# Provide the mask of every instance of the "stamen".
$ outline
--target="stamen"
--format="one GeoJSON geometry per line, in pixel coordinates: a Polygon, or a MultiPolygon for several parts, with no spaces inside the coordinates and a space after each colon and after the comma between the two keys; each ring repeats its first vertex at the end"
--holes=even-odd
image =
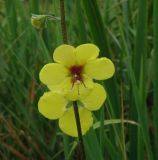
{"type": "Polygon", "coordinates": [[[80,93],[79,88],[82,83],[85,87],[86,87],[84,83],[83,82],[83,74],[82,76],[83,72],[83,67],[85,66],[79,65],[73,65],[75,66],[71,66],[70,69],[69,67],[70,73],[72,77],[71,82],[72,80],[72,90],[75,84],[76,86],[77,84],[78,94],[79,96],[80,93]]]}
{"type": "Polygon", "coordinates": [[[77,80],[76,79],[76,84],[79,85],[81,84],[81,81],[77,80]]]}
{"type": "Polygon", "coordinates": [[[83,84],[85,88],[87,88],[83,80],[82,83],[83,84]]]}
{"type": "Polygon", "coordinates": [[[75,73],[74,78],[77,78],[79,76],[76,74],[75,73]]]}
{"type": "Polygon", "coordinates": [[[72,82],[72,86],[71,89],[73,89],[75,82],[72,82]]]}
{"type": "Polygon", "coordinates": [[[78,95],[80,95],[79,89],[79,85],[77,85],[78,89],[78,95]]]}

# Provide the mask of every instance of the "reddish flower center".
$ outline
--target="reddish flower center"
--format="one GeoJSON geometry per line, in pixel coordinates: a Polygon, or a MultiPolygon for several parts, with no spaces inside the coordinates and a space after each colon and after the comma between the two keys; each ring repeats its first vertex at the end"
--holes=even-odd
{"type": "Polygon", "coordinates": [[[78,83],[83,82],[83,77],[82,76],[83,70],[83,66],[81,65],[77,65],[79,66],[74,66],[70,67],[70,72],[72,76],[72,83],[74,84],[76,81],[78,83]]]}

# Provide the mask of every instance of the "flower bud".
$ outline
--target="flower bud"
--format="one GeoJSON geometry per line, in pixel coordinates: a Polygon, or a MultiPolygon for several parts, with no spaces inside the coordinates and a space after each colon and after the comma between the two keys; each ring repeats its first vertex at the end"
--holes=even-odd
{"type": "Polygon", "coordinates": [[[31,19],[31,23],[34,28],[39,29],[44,28],[46,20],[46,15],[32,15],[31,19]]]}

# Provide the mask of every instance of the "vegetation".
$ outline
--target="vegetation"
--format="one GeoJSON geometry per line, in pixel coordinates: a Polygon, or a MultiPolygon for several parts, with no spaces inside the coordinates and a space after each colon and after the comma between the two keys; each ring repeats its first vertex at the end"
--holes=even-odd
{"type": "MultiPolygon", "coordinates": [[[[136,1],[124,0],[65,0],[66,20],[69,44],[76,46],[87,42],[96,44],[100,49],[100,56],[105,56],[109,58],[114,62],[116,69],[114,77],[102,82],[107,90],[108,97],[105,103],[101,109],[93,113],[95,118],[94,127],[83,137],[86,153],[87,160],[158,160],[158,65],[158,1],[140,0],[136,1]]],[[[0,0],[0,103],[0,159],[5,160],[70,160],[77,159],[78,155],[77,139],[65,135],[59,130],[57,121],[51,121],[46,119],[38,112],[37,105],[39,98],[47,89],[39,80],[39,72],[44,64],[52,61],[52,54],[54,49],[59,45],[63,43],[61,31],[60,20],[47,21],[44,29],[34,29],[30,21],[32,14],[49,14],[60,17],[60,7],[59,0],[0,0]]]]}

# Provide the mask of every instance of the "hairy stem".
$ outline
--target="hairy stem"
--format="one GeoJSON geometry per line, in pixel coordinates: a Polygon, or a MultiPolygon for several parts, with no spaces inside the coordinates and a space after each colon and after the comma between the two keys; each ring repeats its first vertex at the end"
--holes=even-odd
{"type": "Polygon", "coordinates": [[[68,43],[67,34],[66,26],[65,17],[65,13],[64,0],[60,0],[60,7],[61,21],[61,27],[62,31],[63,43],[67,44],[68,43]]]}
{"type": "Polygon", "coordinates": [[[81,160],[85,160],[85,153],[83,140],[82,135],[81,126],[79,114],[78,106],[77,101],[74,101],[73,104],[75,116],[77,128],[79,141],[79,149],[81,157],[81,160]]]}

